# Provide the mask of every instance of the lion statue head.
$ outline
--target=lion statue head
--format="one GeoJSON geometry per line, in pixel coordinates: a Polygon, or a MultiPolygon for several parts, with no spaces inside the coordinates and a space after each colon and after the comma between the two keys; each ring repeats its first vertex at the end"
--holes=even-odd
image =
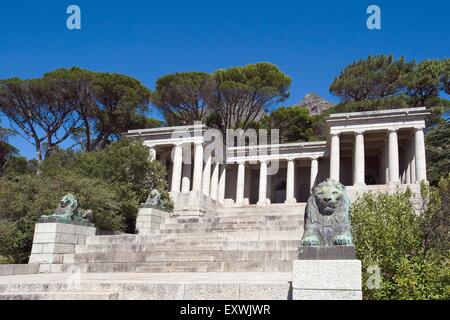
{"type": "Polygon", "coordinates": [[[327,179],[316,186],[308,200],[305,212],[305,217],[304,234],[302,240],[302,246],[333,245],[347,245],[352,243],[351,228],[349,218],[350,201],[347,194],[345,186],[335,180],[327,179]]]}
{"type": "Polygon", "coordinates": [[[68,193],[62,197],[56,210],[52,215],[45,215],[41,216],[40,221],[42,222],[49,221],[50,218],[55,219],[58,221],[68,222],[72,221],[89,222],[93,220],[93,210],[80,210],[80,204],[75,195],[68,193]]]}

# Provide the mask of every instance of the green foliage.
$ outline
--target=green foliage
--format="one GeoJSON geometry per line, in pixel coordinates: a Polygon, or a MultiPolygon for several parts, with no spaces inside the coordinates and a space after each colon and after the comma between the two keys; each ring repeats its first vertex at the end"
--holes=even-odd
{"type": "Polygon", "coordinates": [[[442,85],[442,90],[446,92],[448,94],[450,94],[450,58],[443,60],[443,68],[442,85]]]}
{"type": "Polygon", "coordinates": [[[440,88],[443,71],[443,65],[442,61],[436,60],[424,60],[418,64],[414,64],[414,69],[406,75],[405,80],[408,95],[412,97],[413,106],[427,106],[426,102],[428,98],[437,96],[440,88]]]}
{"type": "Polygon", "coordinates": [[[12,156],[16,155],[18,151],[15,147],[8,143],[8,137],[13,133],[12,130],[3,128],[0,127],[0,176],[4,170],[5,166],[12,156]]]}
{"type": "Polygon", "coordinates": [[[431,184],[435,185],[441,178],[446,176],[450,171],[450,122],[447,121],[437,125],[429,130],[426,134],[426,140],[427,172],[427,176],[431,184]]]}
{"type": "Polygon", "coordinates": [[[92,209],[94,213],[94,222],[98,228],[104,230],[134,232],[136,214],[140,203],[145,202],[146,198],[152,189],[158,189],[168,208],[172,207],[165,180],[165,171],[157,161],[148,161],[148,151],[139,140],[122,139],[101,150],[92,152],[84,152],[62,151],[55,152],[45,160],[42,166],[42,174],[38,177],[23,160],[18,157],[13,167],[8,167],[5,173],[0,179],[0,255],[6,257],[12,262],[26,262],[31,248],[34,226],[38,218],[44,214],[51,214],[56,208],[63,195],[70,192],[77,196],[83,209],[92,209]]]}
{"type": "Polygon", "coordinates": [[[365,299],[450,299],[450,281],[448,265],[448,251],[437,248],[433,250],[425,250],[424,242],[425,234],[426,214],[422,216],[416,214],[410,202],[410,192],[391,194],[366,194],[355,201],[352,206],[351,217],[354,241],[358,259],[362,259],[363,269],[363,295],[365,299]],[[366,284],[373,280],[374,274],[365,272],[371,266],[376,266],[380,268],[381,274],[380,288],[369,288],[366,284]]]}
{"type": "Polygon", "coordinates": [[[167,207],[171,209],[170,197],[167,191],[167,187],[165,179],[165,171],[160,163],[156,161],[152,162],[148,161],[148,150],[142,143],[142,141],[129,139],[124,138],[99,151],[79,153],[62,151],[54,154],[45,161],[42,170],[44,174],[51,174],[65,169],[75,172],[81,176],[97,178],[107,182],[115,191],[119,197],[120,211],[124,219],[126,226],[125,232],[134,232],[135,220],[139,204],[145,202],[146,198],[152,189],[158,189],[161,193],[162,198],[166,203],[167,207]]]}
{"type": "Polygon", "coordinates": [[[279,136],[280,142],[295,142],[308,141],[312,140],[314,133],[314,129],[315,117],[310,115],[309,111],[307,108],[296,106],[290,107],[281,107],[275,110],[269,115],[264,116],[260,121],[259,128],[269,129],[267,130],[275,129],[279,129],[279,136]]]}
{"type": "Polygon", "coordinates": [[[0,178],[0,254],[15,263],[26,263],[31,249],[35,223],[41,215],[53,213],[63,195],[69,192],[76,194],[83,208],[94,210],[94,222],[100,229],[120,231],[124,229],[123,217],[121,216],[119,203],[120,199],[119,195],[104,181],[94,178],[83,177],[68,170],[63,170],[51,174],[38,176],[29,174],[12,176],[6,175],[0,178]]]}
{"type": "Polygon", "coordinates": [[[406,63],[403,57],[396,61],[393,56],[378,55],[380,56],[370,56],[366,59],[357,61],[347,66],[334,81],[330,87],[330,92],[339,97],[344,101],[354,100],[357,101],[380,98],[388,96],[395,96],[401,92],[403,79],[408,71],[413,67],[410,63],[406,63]]]}
{"type": "Polygon", "coordinates": [[[214,88],[212,79],[210,74],[199,72],[187,72],[185,73],[177,73],[164,76],[158,79],[156,85],[156,90],[153,96],[153,101],[158,108],[163,112],[168,125],[192,125],[194,121],[203,121],[207,115],[208,108],[211,100],[214,88]]]}
{"type": "Polygon", "coordinates": [[[291,78],[283,73],[278,67],[270,63],[264,62],[252,64],[241,67],[235,67],[217,70],[213,75],[217,87],[215,94],[215,98],[213,107],[215,112],[219,114],[221,122],[218,129],[239,128],[246,129],[253,122],[263,116],[265,111],[269,110],[271,106],[283,101],[289,97],[289,89],[291,82],[291,78]]]}

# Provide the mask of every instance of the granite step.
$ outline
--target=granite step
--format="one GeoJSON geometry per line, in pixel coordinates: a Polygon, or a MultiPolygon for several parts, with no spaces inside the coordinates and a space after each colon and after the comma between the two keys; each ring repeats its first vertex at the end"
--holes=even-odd
{"type": "Polygon", "coordinates": [[[302,227],[301,229],[284,231],[276,230],[259,231],[255,230],[249,231],[216,231],[202,232],[200,231],[168,233],[159,233],[149,236],[127,235],[103,236],[90,236],[86,238],[86,244],[122,244],[145,243],[151,243],[165,241],[176,238],[177,240],[184,241],[195,240],[202,241],[214,239],[221,240],[257,241],[270,240],[300,240],[303,232],[302,227]]]}
{"type": "Polygon", "coordinates": [[[19,294],[31,296],[35,294],[58,293],[75,293],[74,299],[85,298],[86,294],[91,295],[99,293],[118,293],[119,300],[131,299],[172,300],[176,299],[195,300],[209,300],[213,299],[228,300],[285,300],[289,298],[290,283],[293,275],[289,272],[280,273],[276,272],[263,272],[253,273],[249,272],[235,273],[182,273],[82,273],[76,292],[73,288],[67,286],[67,280],[68,274],[64,273],[43,274],[0,277],[0,295],[11,298],[15,297],[20,298],[19,294]]]}
{"type": "Polygon", "coordinates": [[[126,262],[122,263],[118,262],[98,263],[93,262],[76,264],[69,264],[55,265],[52,271],[54,273],[69,272],[75,268],[83,273],[131,273],[136,272],[141,273],[162,273],[185,272],[291,272],[293,263],[290,259],[283,261],[165,261],[143,262],[126,262]]]}
{"type": "Polygon", "coordinates": [[[114,244],[98,244],[80,245],[76,246],[76,253],[96,253],[109,252],[113,253],[124,252],[144,252],[154,250],[154,251],[173,250],[185,251],[206,250],[262,250],[297,250],[299,243],[297,240],[278,240],[256,241],[231,241],[225,240],[181,241],[174,239],[173,239],[162,242],[142,243],[122,244],[124,243],[114,244]]]}
{"type": "Polygon", "coordinates": [[[119,293],[115,292],[110,293],[106,292],[15,292],[11,293],[0,293],[0,300],[118,300],[119,293]]]}
{"type": "Polygon", "coordinates": [[[168,228],[164,226],[162,226],[158,233],[160,234],[171,233],[194,233],[203,232],[207,233],[214,232],[232,232],[255,231],[287,231],[302,230],[304,226],[298,225],[274,226],[269,227],[256,225],[254,226],[251,225],[247,226],[229,226],[231,227],[217,226],[190,225],[188,226],[173,226],[168,228]]]}
{"type": "Polygon", "coordinates": [[[225,251],[219,250],[175,251],[169,251],[134,252],[110,253],[112,252],[100,253],[79,253],[72,255],[66,255],[64,258],[64,263],[116,263],[139,262],[191,262],[199,262],[203,261],[208,262],[247,261],[275,261],[294,260],[298,255],[298,250],[229,250],[225,251]]]}

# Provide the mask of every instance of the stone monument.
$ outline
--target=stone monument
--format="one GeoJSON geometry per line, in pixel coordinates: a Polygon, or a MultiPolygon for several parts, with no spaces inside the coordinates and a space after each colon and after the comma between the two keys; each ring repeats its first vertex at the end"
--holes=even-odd
{"type": "Polygon", "coordinates": [[[351,228],[349,216],[350,202],[344,185],[334,180],[328,179],[315,187],[308,200],[305,212],[304,232],[300,247],[298,260],[294,260],[293,273],[293,300],[317,300],[321,299],[342,300],[362,300],[361,283],[361,262],[355,258],[355,251],[352,241],[351,228]]]}
{"type": "Polygon", "coordinates": [[[74,195],[69,193],[63,196],[58,207],[52,215],[42,215],[36,224],[31,255],[29,261],[30,264],[39,264],[39,271],[43,273],[50,272],[52,267],[57,267],[58,264],[64,263],[64,256],[75,253],[75,245],[84,244],[87,236],[92,236],[96,234],[96,228],[92,222],[93,218],[93,214],[92,210],[81,210],[79,201],[74,195]]]}
{"type": "Polygon", "coordinates": [[[136,220],[136,233],[143,235],[154,233],[156,231],[160,230],[160,226],[169,216],[166,206],[161,198],[161,194],[157,189],[153,189],[150,193],[145,203],[141,204],[136,220]]]}

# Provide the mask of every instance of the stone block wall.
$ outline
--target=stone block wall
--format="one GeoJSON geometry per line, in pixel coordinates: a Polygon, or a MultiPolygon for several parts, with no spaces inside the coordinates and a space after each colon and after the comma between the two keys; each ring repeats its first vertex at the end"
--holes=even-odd
{"type": "Polygon", "coordinates": [[[64,254],[75,254],[75,245],[85,244],[87,236],[93,236],[96,232],[96,228],[82,225],[69,224],[63,223],[50,223],[36,223],[32,249],[29,264],[40,264],[39,271],[42,272],[50,272],[51,266],[53,264],[63,264],[64,254]]]}
{"type": "Polygon", "coordinates": [[[136,232],[141,235],[145,235],[154,233],[160,230],[160,226],[164,223],[165,219],[169,217],[169,213],[168,212],[148,207],[150,208],[141,207],[139,210],[138,215],[136,219],[136,232]]]}

